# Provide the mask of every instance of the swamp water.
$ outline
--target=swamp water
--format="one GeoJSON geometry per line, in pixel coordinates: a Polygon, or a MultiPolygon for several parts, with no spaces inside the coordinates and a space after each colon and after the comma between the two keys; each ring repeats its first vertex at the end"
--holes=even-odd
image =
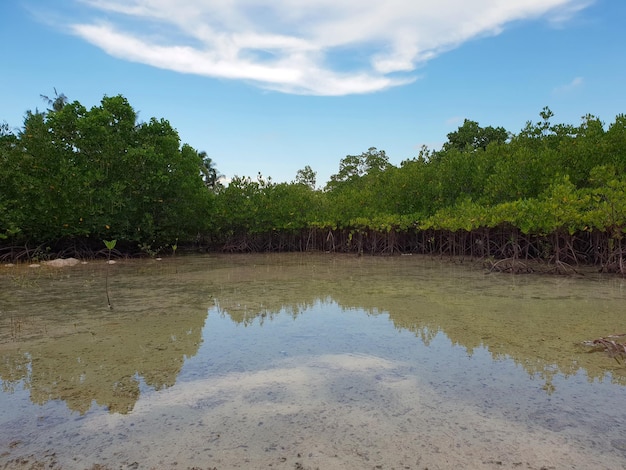
{"type": "Polygon", "coordinates": [[[106,265],[101,261],[67,268],[0,266],[0,468],[120,469],[186,469],[277,468],[281,469],[626,468],[626,367],[602,353],[589,353],[579,342],[626,331],[626,280],[592,273],[579,277],[519,276],[486,273],[478,264],[458,264],[414,256],[378,258],[308,254],[177,257],[163,260],[125,260],[109,266],[109,289],[113,311],[107,308],[105,288],[106,265]]]}

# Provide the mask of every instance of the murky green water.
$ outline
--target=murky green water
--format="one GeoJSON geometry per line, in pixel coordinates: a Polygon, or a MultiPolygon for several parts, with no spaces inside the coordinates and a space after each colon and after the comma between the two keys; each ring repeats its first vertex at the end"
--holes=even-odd
{"type": "Polygon", "coordinates": [[[107,308],[105,288],[106,264],[97,262],[65,268],[0,267],[0,468],[63,468],[67,469],[140,468],[430,469],[468,468],[626,468],[626,367],[600,353],[589,353],[579,342],[626,331],[626,281],[590,273],[576,278],[487,274],[478,265],[453,263],[414,256],[379,258],[289,254],[185,257],[161,260],[128,260],[109,266],[109,289],[113,311],[107,308]]]}

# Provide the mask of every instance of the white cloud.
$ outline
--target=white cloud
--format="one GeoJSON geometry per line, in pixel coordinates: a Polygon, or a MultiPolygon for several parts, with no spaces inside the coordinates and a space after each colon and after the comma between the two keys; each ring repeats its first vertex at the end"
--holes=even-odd
{"type": "Polygon", "coordinates": [[[413,73],[420,65],[442,53],[476,37],[499,34],[509,22],[544,17],[550,20],[559,21],[586,6],[588,1],[574,0],[412,0],[186,0],[80,0],[92,17],[75,22],[70,26],[73,33],[115,57],[175,71],[219,78],[248,80],[264,88],[289,93],[324,95],[341,95],[372,92],[412,82],[417,78],[413,73]]]}
{"type": "Polygon", "coordinates": [[[553,90],[555,94],[564,94],[569,93],[581,87],[584,83],[583,77],[575,77],[572,81],[564,85],[558,86],[553,90]]]}

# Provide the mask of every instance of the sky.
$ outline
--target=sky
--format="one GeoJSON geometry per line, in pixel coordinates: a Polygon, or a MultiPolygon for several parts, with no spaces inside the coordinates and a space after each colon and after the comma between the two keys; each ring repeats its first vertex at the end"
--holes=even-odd
{"type": "Polygon", "coordinates": [[[585,114],[596,115],[608,125],[626,109],[626,3],[622,0],[123,0],[4,0],[0,1],[0,121],[20,130],[26,111],[48,107],[40,95],[54,96],[55,90],[87,107],[98,106],[104,96],[124,95],[143,121],[165,118],[178,131],[182,142],[208,154],[224,177],[264,175],[276,182],[289,182],[308,164],[317,174],[317,185],[324,186],[346,155],[359,155],[372,147],[385,151],[392,165],[417,156],[423,144],[437,150],[467,117],[483,126],[501,126],[516,134],[530,121],[540,121],[539,112],[547,105],[554,113],[553,122],[578,125],[585,114]]]}

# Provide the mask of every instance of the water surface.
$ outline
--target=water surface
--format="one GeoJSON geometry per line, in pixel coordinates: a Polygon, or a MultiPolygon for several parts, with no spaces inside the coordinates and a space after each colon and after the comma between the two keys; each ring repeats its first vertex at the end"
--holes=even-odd
{"type": "Polygon", "coordinates": [[[0,267],[0,467],[30,468],[39,463],[54,468],[221,468],[361,469],[366,468],[626,468],[626,367],[601,353],[588,353],[581,341],[624,331],[625,280],[591,273],[577,277],[519,276],[486,273],[479,264],[460,264],[414,256],[387,258],[287,254],[180,257],[162,260],[123,260],[107,268],[112,311],[107,308],[105,285],[107,266],[99,261],[67,268],[0,267]]]}

